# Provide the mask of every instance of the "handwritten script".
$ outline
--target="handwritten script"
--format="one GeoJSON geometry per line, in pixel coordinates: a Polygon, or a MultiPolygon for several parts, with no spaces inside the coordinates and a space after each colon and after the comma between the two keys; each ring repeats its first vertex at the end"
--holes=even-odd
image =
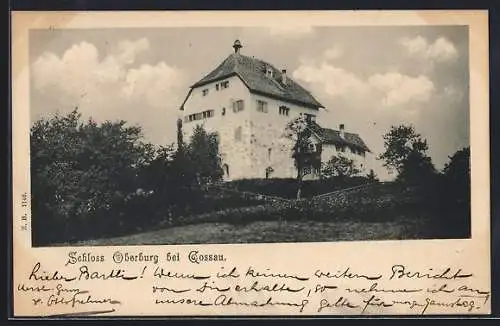
{"type": "Polygon", "coordinates": [[[475,314],[489,303],[491,291],[471,286],[474,275],[465,270],[446,267],[417,270],[402,264],[396,264],[378,272],[369,273],[356,270],[348,266],[332,270],[313,269],[308,273],[299,274],[287,271],[253,266],[239,266],[223,265],[210,272],[204,269],[181,270],[179,266],[155,264],[138,264],[121,268],[73,263],[56,270],[37,261],[21,283],[14,285],[16,294],[23,297],[33,308],[54,315],[128,314],[124,307],[135,297],[148,301],[153,311],[161,311],[165,314],[182,310],[192,315],[237,313],[244,314],[347,314],[351,315],[400,313],[420,315],[429,314],[475,314]],[[128,289],[133,283],[140,292],[129,293],[128,289]]]}

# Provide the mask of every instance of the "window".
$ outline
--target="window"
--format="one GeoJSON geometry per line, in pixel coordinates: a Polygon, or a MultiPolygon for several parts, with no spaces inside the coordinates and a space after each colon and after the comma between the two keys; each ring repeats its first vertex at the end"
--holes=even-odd
{"type": "Polygon", "coordinates": [[[268,167],[267,167],[265,171],[266,179],[267,179],[271,176],[274,171],[274,169],[270,166],[268,167]]]}
{"type": "Polygon", "coordinates": [[[235,141],[241,141],[242,135],[242,127],[240,126],[236,128],[235,131],[234,135],[235,141]]]}
{"type": "Polygon", "coordinates": [[[224,106],[222,109],[222,116],[225,116],[226,112],[226,108],[224,106]]]}
{"type": "Polygon", "coordinates": [[[315,144],[311,143],[309,145],[309,150],[310,152],[314,152],[316,151],[316,147],[315,144]]]}
{"type": "Polygon", "coordinates": [[[217,83],[216,86],[216,91],[219,91],[219,83],[217,83]]]}
{"type": "Polygon", "coordinates": [[[207,96],[209,91],[208,89],[204,89],[202,92],[203,97],[204,96],[207,96]]]}
{"type": "Polygon", "coordinates": [[[229,86],[229,81],[224,81],[220,83],[221,90],[222,89],[227,89],[229,86]]]}
{"type": "Polygon", "coordinates": [[[266,70],[266,77],[272,78],[273,76],[273,71],[271,67],[267,67],[266,70]]]}
{"type": "Polygon", "coordinates": [[[284,106],[280,106],[279,109],[279,114],[282,115],[288,116],[289,114],[290,109],[288,107],[284,106]]]}
{"type": "Polygon", "coordinates": [[[264,113],[268,113],[268,103],[264,101],[258,100],[257,101],[257,111],[260,112],[264,113]]]}
{"type": "Polygon", "coordinates": [[[210,118],[214,116],[214,110],[208,110],[203,112],[202,113],[202,117],[203,119],[210,118]]]}
{"type": "Polygon", "coordinates": [[[268,161],[272,161],[271,160],[272,149],[270,148],[268,148],[268,161]]]}
{"type": "Polygon", "coordinates": [[[237,112],[245,110],[244,109],[244,102],[243,100],[240,100],[233,102],[233,112],[237,112]]]}
{"type": "Polygon", "coordinates": [[[314,121],[316,120],[316,116],[312,114],[308,114],[307,113],[303,114],[305,115],[307,121],[314,121]]]}
{"type": "Polygon", "coordinates": [[[191,114],[190,115],[185,117],[185,122],[190,122],[203,119],[210,118],[214,116],[214,110],[207,110],[199,113],[191,114]]]}
{"type": "Polygon", "coordinates": [[[226,164],[224,164],[223,167],[224,174],[226,178],[229,178],[229,166],[226,164]]]}

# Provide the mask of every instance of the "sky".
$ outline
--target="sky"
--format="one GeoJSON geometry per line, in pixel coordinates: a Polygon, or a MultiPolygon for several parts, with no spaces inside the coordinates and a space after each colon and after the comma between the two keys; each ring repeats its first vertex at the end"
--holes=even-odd
{"type": "MultiPolygon", "coordinates": [[[[124,120],[133,125],[141,125],[146,141],[164,145],[175,142],[178,110],[191,85],[220,64],[233,51],[232,44],[238,38],[243,45],[240,53],[267,61],[279,69],[286,69],[289,76],[309,90],[325,108],[319,112],[318,121],[323,127],[338,128],[338,124],[345,124],[346,131],[358,133],[376,156],[383,150],[383,134],[388,131],[391,125],[410,124],[428,141],[430,155],[437,169],[441,169],[455,151],[469,145],[469,102],[468,31],[466,26],[424,26],[290,27],[237,28],[217,27],[203,28],[195,27],[34,30],[30,31],[30,97],[32,122],[58,112],[63,114],[77,107],[85,118],[92,117],[95,121],[124,120]]],[[[377,161],[375,171],[383,179],[391,176],[377,161]]]]}

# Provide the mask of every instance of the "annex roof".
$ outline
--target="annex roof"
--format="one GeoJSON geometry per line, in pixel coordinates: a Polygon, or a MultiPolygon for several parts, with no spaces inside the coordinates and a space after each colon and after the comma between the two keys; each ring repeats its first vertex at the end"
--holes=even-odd
{"type": "Polygon", "coordinates": [[[364,151],[371,152],[370,150],[360,136],[356,133],[344,132],[344,137],[341,137],[339,130],[324,128],[315,122],[312,122],[311,127],[314,133],[319,137],[323,144],[327,144],[353,147],[364,151]]]}

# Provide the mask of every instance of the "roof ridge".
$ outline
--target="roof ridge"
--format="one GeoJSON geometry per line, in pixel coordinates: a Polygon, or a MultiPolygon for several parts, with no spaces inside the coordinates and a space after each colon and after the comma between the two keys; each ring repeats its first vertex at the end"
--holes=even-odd
{"type": "Polygon", "coordinates": [[[285,101],[302,105],[316,109],[323,107],[314,97],[310,92],[292,78],[288,78],[286,86],[281,83],[279,79],[283,72],[272,64],[264,60],[239,53],[230,53],[217,67],[195,83],[191,85],[191,89],[197,87],[229,77],[236,74],[246,85],[251,92],[259,93],[266,96],[278,98],[285,101]],[[273,70],[274,77],[270,78],[265,76],[264,68],[269,67],[273,70]]]}

